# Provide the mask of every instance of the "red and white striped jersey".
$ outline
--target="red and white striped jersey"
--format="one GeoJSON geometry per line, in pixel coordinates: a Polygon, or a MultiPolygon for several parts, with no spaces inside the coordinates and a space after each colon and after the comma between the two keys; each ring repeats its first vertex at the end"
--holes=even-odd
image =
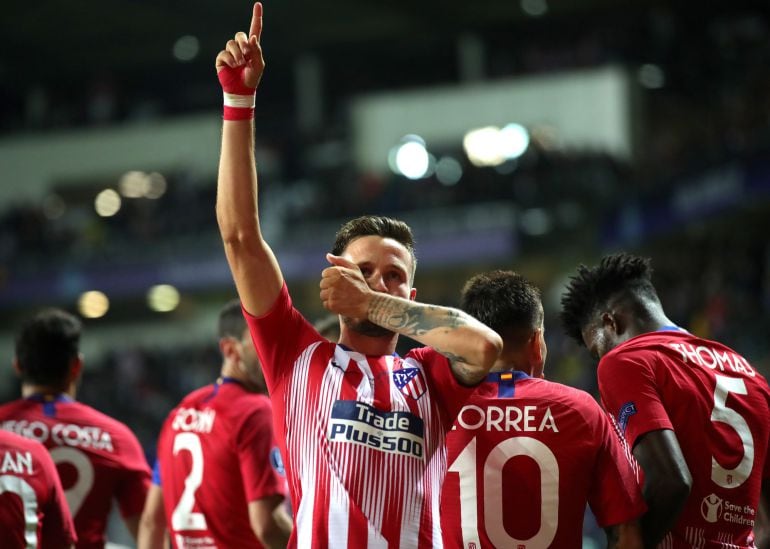
{"type": "Polygon", "coordinates": [[[442,547],[439,512],[440,489],[446,472],[445,437],[464,402],[474,390],[457,384],[446,358],[429,347],[412,350],[405,356],[366,356],[323,339],[294,307],[285,284],[276,302],[267,314],[257,319],[243,310],[262,363],[273,407],[275,433],[280,443],[289,484],[295,521],[290,546],[352,548],[442,547]]]}

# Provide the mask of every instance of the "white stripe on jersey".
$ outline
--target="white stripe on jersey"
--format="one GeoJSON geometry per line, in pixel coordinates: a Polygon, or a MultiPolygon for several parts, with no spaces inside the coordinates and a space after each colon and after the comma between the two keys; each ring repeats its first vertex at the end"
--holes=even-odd
{"type": "Polygon", "coordinates": [[[387,548],[386,529],[394,530],[394,515],[401,507],[400,532],[390,532],[400,537],[400,546],[414,546],[425,517],[430,519],[433,548],[441,547],[439,508],[440,482],[446,469],[445,434],[430,393],[419,378],[417,388],[425,391],[418,400],[401,393],[393,379],[394,367],[412,366],[424,373],[422,364],[410,358],[404,361],[392,356],[384,357],[385,372],[378,368],[376,376],[366,356],[336,346],[332,357],[315,356],[321,343],[317,342],[308,347],[299,357],[286,383],[285,404],[286,447],[288,460],[293,465],[293,491],[301,496],[296,521],[298,547],[317,545],[347,548],[349,535],[361,535],[366,529],[369,548],[387,548]],[[421,443],[421,457],[377,448],[366,444],[330,440],[332,409],[341,398],[342,387],[354,388],[357,402],[372,406],[375,400],[374,385],[384,388],[387,383],[387,391],[378,393],[390,397],[381,413],[406,412],[421,419],[423,424],[423,437],[404,432],[398,441],[409,440],[421,443]],[[314,512],[318,504],[327,507],[328,514],[325,518],[329,539],[322,539],[314,529],[314,512]],[[350,505],[358,508],[366,519],[365,525],[351,522],[350,505]],[[361,376],[360,381],[353,381],[358,371],[361,376]],[[390,514],[389,525],[383,521],[390,514]],[[431,507],[424,512],[423,503],[431,507]]]}

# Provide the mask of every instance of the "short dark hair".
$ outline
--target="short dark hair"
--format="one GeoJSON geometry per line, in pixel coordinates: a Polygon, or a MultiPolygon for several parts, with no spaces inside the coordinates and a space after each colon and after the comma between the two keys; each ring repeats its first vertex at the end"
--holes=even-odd
{"type": "Polygon", "coordinates": [[[383,216],[366,215],[348,221],[338,230],[331,253],[338,256],[342,254],[349,244],[354,240],[360,237],[374,235],[393,239],[402,244],[409,252],[412,259],[412,278],[416,269],[417,262],[414,237],[411,228],[403,221],[383,216]]]}
{"type": "Polygon", "coordinates": [[[22,381],[42,385],[58,386],[65,383],[70,370],[72,360],[78,357],[82,324],[78,318],[61,309],[51,308],[41,311],[23,323],[15,341],[15,353],[22,381]]]}
{"type": "Polygon", "coordinates": [[[505,337],[530,336],[531,332],[541,327],[543,320],[543,311],[540,290],[521,275],[513,271],[496,270],[476,275],[467,281],[461,293],[461,308],[468,313],[505,337]]]}
{"type": "MultiPolygon", "coordinates": [[[[639,305],[642,299],[659,303],[657,293],[651,281],[652,271],[650,259],[623,252],[604,256],[598,266],[590,268],[582,264],[578,267],[576,275],[572,276],[561,299],[561,320],[566,333],[580,344],[584,345],[582,330],[590,321],[593,315],[600,309],[609,308],[610,303],[622,298],[629,300],[631,305],[639,305]]],[[[636,314],[644,314],[643,308],[636,307],[636,314]]]]}
{"type": "Polygon", "coordinates": [[[219,314],[218,325],[218,334],[219,338],[232,337],[239,340],[243,337],[243,334],[247,327],[246,322],[241,307],[241,302],[237,298],[230,301],[222,307],[219,314]]]}

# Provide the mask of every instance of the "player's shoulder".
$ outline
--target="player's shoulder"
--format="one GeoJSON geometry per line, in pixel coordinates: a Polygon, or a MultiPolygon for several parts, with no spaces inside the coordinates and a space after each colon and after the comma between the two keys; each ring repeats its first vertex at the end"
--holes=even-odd
{"type": "Polygon", "coordinates": [[[579,407],[593,411],[599,408],[598,404],[592,395],[583,390],[550,380],[533,378],[528,380],[529,391],[543,398],[549,399],[555,402],[560,402],[570,407],[579,407]]]}
{"type": "Polygon", "coordinates": [[[10,431],[0,429],[0,444],[5,447],[12,448],[22,451],[28,451],[35,456],[43,455],[47,455],[47,449],[39,442],[25,437],[10,431]]]}
{"type": "Polygon", "coordinates": [[[132,430],[123,422],[93,407],[81,402],[74,401],[66,404],[57,415],[63,420],[82,425],[98,427],[109,432],[113,436],[124,437],[132,439],[136,439],[132,430]]]}
{"type": "Polygon", "coordinates": [[[18,411],[24,409],[28,405],[28,401],[25,399],[17,399],[6,403],[0,404],[0,419],[2,419],[17,412],[18,411]]]}

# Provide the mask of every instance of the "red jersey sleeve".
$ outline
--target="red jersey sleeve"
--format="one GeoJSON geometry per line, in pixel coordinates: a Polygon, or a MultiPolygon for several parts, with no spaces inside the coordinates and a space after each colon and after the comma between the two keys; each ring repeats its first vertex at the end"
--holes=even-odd
{"type": "Polygon", "coordinates": [[[598,382],[602,401],[609,412],[616,419],[618,426],[632,449],[640,436],[651,431],[663,429],[674,429],[662,402],[656,384],[654,368],[650,362],[656,353],[646,350],[636,352],[632,350],[608,353],[599,363],[598,372],[598,382]]]}
{"type": "Polygon", "coordinates": [[[421,347],[410,351],[405,358],[412,357],[423,365],[423,370],[434,393],[434,397],[442,410],[445,424],[449,429],[466,401],[473,393],[477,386],[467,387],[459,383],[452,372],[449,359],[431,347],[421,347]]]}
{"type": "Polygon", "coordinates": [[[600,526],[606,527],[624,523],[638,518],[647,510],[636,476],[633,458],[628,447],[621,439],[610,419],[595,402],[591,402],[594,437],[599,445],[592,478],[591,489],[588,495],[588,502],[600,526]]]}
{"type": "Polygon", "coordinates": [[[287,376],[299,354],[309,345],[316,341],[326,341],[301,314],[298,310],[294,308],[285,282],[275,302],[269,311],[260,317],[255,317],[242,307],[243,313],[249,328],[250,333],[261,362],[263,371],[269,388],[277,386],[287,376]]]}
{"type": "Polygon", "coordinates": [[[140,515],[143,509],[147,494],[150,488],[152,475],[143,453],[141,446],[132,432],[128,431],[125,436],[122,456],[124,469],[116,488],[115,497],[118,502],[122,516],[129,517],[140,515]]]}
{"type": "Polygon", "coordinates": [[[37,456],[39,463],[45,474],[46,478],[51,479],[51,496],[42,511],[44,515],[41,530],[41,547],[68,547],[77,541],[76,531],[64,493],[57,470],[48,452],[44,450],[37,456]]]}
{"type": "Polygon", "coordinates": [[[272,454],[277,448],[274,444],[272,424],[272,416],[269,406],[266,404],[257,408],[245,418],[239,429],[236,438],[236,447],[240,469],[243,478],[245,494],[248,502],[252,502],[269,496],[286,494],[286,480],[278,474],[273,465],[272,454]]]}

